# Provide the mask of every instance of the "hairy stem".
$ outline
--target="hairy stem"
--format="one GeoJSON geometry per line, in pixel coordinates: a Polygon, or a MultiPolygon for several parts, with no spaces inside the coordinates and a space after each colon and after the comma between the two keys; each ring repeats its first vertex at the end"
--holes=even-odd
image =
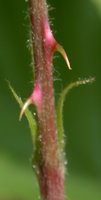
{"type": "Polygon", "coordinates": [[[49,22],[48,23],[47,5],[45,0],[29,0],[30,13],[30,17],[32,28],[32,36],[33,50],[34,62],[35,70],[34,68],[35,76],[34,89],[31,96],[30,95],[29,101],[33,102],[36,106],[38,116],[39,138],[40,145],[40,149],[38,149],[39,153],[39,158],[36,164],[38,169],[38,173],[37,174],[40,186],[41,195],[43,200],[64,200],[64,167],[61,158],[58,146],[58,140],[56,124],[56,118],[54,100],[53,80],[52,73],[52,59],[54,50],[56,49],[57,43],[54,38],[50,29],[49,22]]]}

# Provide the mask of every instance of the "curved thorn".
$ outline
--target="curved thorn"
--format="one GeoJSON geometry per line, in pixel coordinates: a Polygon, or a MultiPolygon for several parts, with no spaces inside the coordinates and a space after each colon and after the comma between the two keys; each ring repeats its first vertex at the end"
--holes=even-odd
{"type": "Polygon", "coordinates": [[[65,51],[61,45],[59,44],[57,44],[55,48],[55,50],[56,50],[61,53],[61,54],[64,58],[69,69],[72,70],[72,68],[71,68],[69,60],[65,51]]]}
{"type": "Polygon", "coordinates": [[[30,98],[28,99],[27,100],[24,104],[22,108],[19,116],[19,120],[21,120],[21,119],[23,115],[23,114],[27,108],[32,102],[30,98]]]}

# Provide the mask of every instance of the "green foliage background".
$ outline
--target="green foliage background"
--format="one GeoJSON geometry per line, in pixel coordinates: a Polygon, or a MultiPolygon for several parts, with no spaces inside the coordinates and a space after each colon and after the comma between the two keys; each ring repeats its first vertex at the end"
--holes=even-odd
{"type": "MultiPolygon", "coordinates": [[[[69,200],[100,200],[101,198],[101,81],[100,77],[101,71],[101,0],[86,0],[66,1],[50,0],[49,3],[54,8],[50,13],[51,25],[56,38],[64,47],[68,53],[68,54],[73,70],[69,71],[62,57],[56,53],[54,60],[54,82],[57,100],[62,90],[67,84],[80,78],[87,78],[91,76],[95,77],[96,81],[92,84],[76,88],[69,93],[64,106],[64,124],[66,139],[66,157],[68,160],[68,176],[66,180],[66,192],[68,192],[69,200]]],[[[21,122],[18,121],[20,108],[13,97],[12,97],[5,80],[9,80],[14,87],[17,93],[25,100],[31,93],[33,86],[33,77],[32,70],[30,66],[31,60],[30,53],[26,47],[29,36],[28,14],[27,3],[23,0],[11,1],[13,0],[5,1],[1,0],[0,3],[0,198],[5,197],[19,198],[32,200],[33,199],[38,200],[38,185],[31,168],[31,159],[32,145],[29,128],[24,116],[21,122]]]]}

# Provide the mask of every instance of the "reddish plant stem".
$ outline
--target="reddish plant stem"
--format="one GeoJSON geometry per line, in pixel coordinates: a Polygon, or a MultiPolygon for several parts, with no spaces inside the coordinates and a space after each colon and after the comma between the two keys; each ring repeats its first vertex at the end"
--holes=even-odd
{"type": "Polygon", "coordinates": [[[40,141],[40,162],[37,163],[38,169],[39,170],[38,177],[42,199],[45,200],[64,200],[64,168],[58,147],[56,121],[55,109],[54,100],[53,79],[52,74],[52,61],[53,53],[56,47],[57,43],[54,38],[50,29],[48,21],[47,6],[45,0],[29,0],[30,14],[31,23],[32,27],[32,35],[33,51],[35,70],[35,80],[33,93],[30,97],[31,100],[36,106],[38,117],[39,132],[41,140],[40,141]]]}

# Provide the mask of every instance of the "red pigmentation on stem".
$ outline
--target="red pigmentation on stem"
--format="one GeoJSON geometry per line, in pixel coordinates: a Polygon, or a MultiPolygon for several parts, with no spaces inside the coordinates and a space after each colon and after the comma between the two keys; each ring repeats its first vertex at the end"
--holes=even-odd
{"type": "Polygon", "coordinates": [[[54,51],[59,51],[64,57],[70,70],[70,64],[67,56],[62,46],[57,43],[53,35],[49,25],[48,16],[47,5],[45,0],[29,0],[30,14],[30,18],[32,30],[32,36],[33,58],[34,62],[33,66],[33,70],[35,75],[34,88],[33,92],[25,103],[21,111],[20,116],[20,120],[25,109],[32,103],[35,104],[38,118],[37,120],[38,128],[39,138],[41,138],[40,143],[37,150],[39,152],[39,156],[36,163],[38,173],[36,173],[38,178],[40,187],[41,195],[43,200],[64,200],[64,164],[58,144],[57,128],[56,121],[56,116],[54,96],[52,64],[54,51]]]}

